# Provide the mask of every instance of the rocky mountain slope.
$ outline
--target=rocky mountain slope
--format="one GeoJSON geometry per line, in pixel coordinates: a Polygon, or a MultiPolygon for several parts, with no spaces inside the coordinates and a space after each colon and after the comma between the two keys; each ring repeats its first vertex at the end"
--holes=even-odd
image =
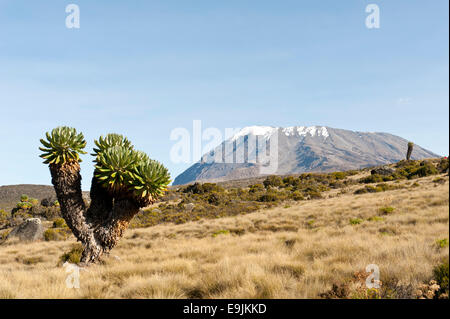
{"type": "MultiPolygon", "coordinates": [[[[392,163],[405,158],[408,140],[388,133],[368,132],[359,132],[320,126],[314,126],[306,127],[302,126],[282,128],[263,126],[251,126],[243,129],[210,152],[204,155],[201,160],[190,167],[175,179],[173,185],[179,185],[199,181],[221,181],[262,176],[261,171],[264,155],[276,141],[278,152],[278,163],[276,171],[272,174],[291,174],[307,172],[321,172],[340,171],[392,163]]],[[[438,155],[415,144],[411,159],[420,159],[438,157],[438,155]]]]}

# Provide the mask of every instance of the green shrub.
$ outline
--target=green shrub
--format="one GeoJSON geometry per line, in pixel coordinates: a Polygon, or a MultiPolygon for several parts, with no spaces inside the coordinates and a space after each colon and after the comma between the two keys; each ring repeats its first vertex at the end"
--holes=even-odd
{"type": "Polygon", "coordinates": [[[18,202],[16,206],[17,209],[20,209],[27,210],[32,208],[32,204],[28,202],[18,202]]]}
{"type": "Polygon", "coordinates": [[[414,172],[415,173],[411,175],[413,176],[416,175],[420,177],[426,177],[426,176],[438,174],[438,172],[434,165],[428,162],[422,162],[419,169],[414,172]]]}
{"type": "Polygon", "coordinates": [[[378,174],[374,174],[369,176],[368,176],[359,180],[360,183],[366,183],[364,184],[371,183],[379,183],[385,181],[383,177],[384,176],[382,176],[378,174]]]}
{"type": "Polygon", "coordinates": [[[352,218],[351,220],[350,218],[350,223],[351,225],[355,225],[359,224],[363,222],[363,220],[358,218],[352,218]]]}
{"type": "Polygon", "coordinates": [[[446,239],[439,239],[441,240],[436,240],[436,242],[437,246],[441,248],[445,248],[445,247],[449,246],[449,241],[446,239]]]}
{"type": "Polygon", "coordinates": [[[303,194],[299,191],[295,191],[293,192],[292,192],[291,196],[293,200],[298,201],[304,200],[304,198],[303,194]]]}
{"type": "Polygon", "coordinates": [[[379,212],[386,215],[389,214],[393,213],[395,209],[394,207],[386,206],[388,207],[383,207],[379,209],[379,212]]]}
{"type": "Polygon", "coordinates": [[[44,233],[44,239],[47,241],[62,241],[67,239],[68,238],[68,234],[64,229],[56,228],[50,228],[52,229],[47,229],[44,233]]]}
{"type": "Polygon", "coordinates": [[[60,258],[60,263],[63,264],[66,262],[77,264],[79,263],[82,255],[83,249],[81,245],[82,244],[77,244],[73,245],[70,251],[63,254],[60,258]]]}
{"type": "Polygon", "coordinates": [[[0,209],[0,222],[3,222],[7,220],[10,216],[10,214],[5,211],[6,210],[0,209]]]}
{"type": "Polygon", "coordinates": [[[358,194],[373,193],[383,191],[380,188],[376,189],[378,188],[368,185],[363,188],[359,189],[354,192],[354,194],[358,194]]]}
{"type": "Polygon", "coordinates": [[[437,169],[439,172],[440,173],[448,173],[449,169],[449,159],[447,158],[441,158],[441,159],[438,165],[437,164],[437,169]]]}
{"type": "Polygon", "coordinates": [[[250,185],[249,190],[250,193],[254,193],[263,191],[264,189],[264,185],[262,184],[253,184],[255,185],[250,185]]]}
{"type": "Polygon", "coordinates": [[[220,205],[223,201],[223,198],[217,193],[213,193],[209,195],[207,199],[208,203],[216,206],[220,205]]]}
{"type": "Polygon", "coordinates": [[[367,189],[366,188],[366,187],[358,189],[353,193],[356,195],[368,193],[367,189]]]}
{"type": "Polygon", "coordinates": [[[447,299],[449,295],[449,264],[448,260],[447,260],[433,269],[433,272],[434,278],[439,286],[440,286],[440,290],[436,293],[438,298],[443,295],[447,295],[446,296],[447,299]]]}
{"type": "Polygon", "coordinates": [[[39,205],[39,200],[34,198],[29,198],[28,201],[32,206],[33,207],[39,205]]]}
{"type": "Polygon", "coordinates": [[[315,222],[315,220],[313,219],[308,220],[306,221],[306,225],[308,228],[312,228],[314,226],[315,222]]]}
{"type": "Polygon", "coordinates": [[[60,208],[56,206],[51,206],[53,207],[41,207],[39,211],[39,214],[44,217],[48,220],[53,220],[61,216],[60,212],[60,208]]]}
{"type": "Polygon", "coordinates": [[[56,218],[53,222],[53,228],[66,228],[68,227],[64,219],[62,218],[56,218]]]}
{"type": "Polygon", "coordinates": [[[297,181],[297,179],[296,178],[292,176],[284,177],[282,181],[284,185],[288,186],[288,185],[292,186],[296,185],[297,181]]]}
{"type": "Polygon", "coordinates": [[[0,234],[0,243],[1,245],[2,241],[6,240],[7,236],[9,235],[12,230],[13,229],[6,229],[8,230],[1,231],[0,234]]]}
{"type": "Polygon", "coordinates": [[[278,199],[277,195],[272,193],[268,193],[259,197],[258,200],[260,202],[276,202],[278,199]]]}
{"type": "Polygon", "coordinates": [[[29,198],[28,195],[23,194],[22,196],[21,194],[20,201],[23,202],[28,202],[29,198]]]}
{"type": "Polygon", "coordinates": [[[372,221],[378,222],[379,221],[384,221],[384,218],[379,216],[373,216],[371,217],[367,220],[372,221]]]}
{"type": "Polygon", "coordinates": [[[191,185],[190,185],[185,188],[184,193],[201,194],[203,194],[215,191],[218,192],[222,192],[223,188],[214,183],[202,183],[204,184],[199,183],[195,183],[191,185]]]}
{"type": "Polygon", "coordinates": [[[330,174],[334,179],[341,180],[345,179],[347,176],[346,172],[334,172],[330,174]]]}
{"type": "Polygon", "coordinates": [[[283,185],[283,181],[281,177],[279,176],[268,176],[264,181],[263,183],[266,188],[271,187],[279,187],[283,185]]]}
{"type": "Polygon", "coordinates": [[[323,198],[322,193],[321,195],[320,191],[314,190],[310,190],[306,192],[306,195],[308,195],[310,199],[319,199],[323,198]]]}
{"type": "Polygon", "coordinates": [[[219,230],[214,232],[213,231],[212,237],[216,237],[220,235],[229,235],[230,233],[230,231],[228,230],[219,230]]]}

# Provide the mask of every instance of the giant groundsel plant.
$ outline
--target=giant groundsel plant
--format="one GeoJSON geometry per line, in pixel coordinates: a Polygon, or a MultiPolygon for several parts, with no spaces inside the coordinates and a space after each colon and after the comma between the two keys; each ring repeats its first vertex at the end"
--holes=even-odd
{"type": "Polygon", "coordinates": [[[109,134],[95,141],[94,156],[95,169],[90,192],[90,205],[86,204],[82,198],[80,166],[80,154],[87,154],[84,150],[86,142],[82,133],[78,133],[75,128],[63,127],[58,127],[46,133],[46,139],[41,139],[42,147],[38,148],[44,153],[40,155],[49,166],[52,180],[61,209],[61,214],[77,239],[82,243],[84,249],[82,255],[81,262],[87,264],[97,262],[103,253],[108,253],[116,244],[131,220],[140,209],[153,203],[165,192],[170,181],[170,175],[167,169],[160,163],[151,159],[143,152],[135,150],[131,142],[124,136],[117,134],[109,134]]]}

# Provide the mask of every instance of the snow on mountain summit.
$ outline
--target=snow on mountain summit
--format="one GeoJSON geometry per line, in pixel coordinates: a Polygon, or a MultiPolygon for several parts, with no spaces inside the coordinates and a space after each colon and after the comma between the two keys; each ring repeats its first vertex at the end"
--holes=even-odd
{"type": "Polygon", "coordinates": [[[248,135],[263,136],[266,138],[270,137],[274,132],[276,132],[278,128],[269,126],[247,126],[249,127],[245,127],[242,129],[230,139],[233,141],[236,140],[241,137],[247,136],[248,135]]]}
{"type": "Polygon", "coordinates": [[[267,139],[274,133],[279,130],[287,136],[305,136],[309,135],[313,137],[316,136],[321,136],[325,138],[329,137],[329,133],[326,127],[322,126],[308,126],[310,127],[302,126],[295,126],[283,128],[284,127],[260,126],[249,126],[243,128],[236,134],[231,138],[231,141],[234,141],[241,137],[249,135],[262,136],[267,139]]]}

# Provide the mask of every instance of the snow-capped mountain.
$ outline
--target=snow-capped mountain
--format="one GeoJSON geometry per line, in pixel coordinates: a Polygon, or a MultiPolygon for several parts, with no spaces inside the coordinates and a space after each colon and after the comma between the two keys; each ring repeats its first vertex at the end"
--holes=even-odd
{"type": "MultiPolygon", "coordinates": [[[[306,172],[324,172],[354,169],[396,162],[405,158],[408,141],[400,137],[386,133],[376,133],[358,132],[321,126],[300,126],[290,127],[250,126],[244,128],[210,152],[203,155],[201,160],[190,167],[174,180],[174,185],[185,184],[196,181],[220,181],[253,177],[264,175],[261,169],[269,158],[270,152],[276,149],[276,170],[270,173],[277,174],[292,174],[306,172]]],[[[411,159],[419,159],[437,157],[439,156],[415,144],[411,159]]]]}

